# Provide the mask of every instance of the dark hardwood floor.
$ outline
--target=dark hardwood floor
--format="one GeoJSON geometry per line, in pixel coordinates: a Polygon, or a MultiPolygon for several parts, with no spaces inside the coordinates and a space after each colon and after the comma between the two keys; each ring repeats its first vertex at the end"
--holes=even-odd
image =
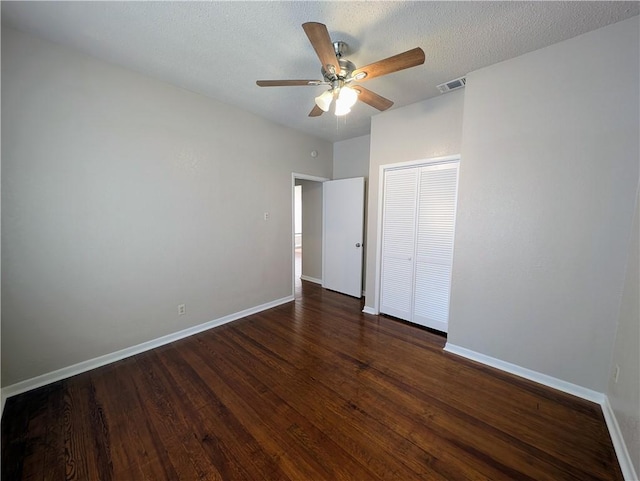
{"type": "Polygon", "coordinates": [[[373,480],[618,480],[622,477],[599,406],[443,352],[444,338],[427,331],[392,319],[361,314],[361,302],[304,282],[296,301],[7,400],[2,423],[2,480],[13,480],[373,480]]]}

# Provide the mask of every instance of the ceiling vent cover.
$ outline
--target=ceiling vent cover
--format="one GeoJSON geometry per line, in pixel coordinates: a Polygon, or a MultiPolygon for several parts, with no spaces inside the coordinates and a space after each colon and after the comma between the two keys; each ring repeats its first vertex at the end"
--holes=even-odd
{"type": "Polygon", "coordinates": [[[444,93],[461,88],[463,88],[466,84],[466,77],[462,77],[446,82],[437,86],[437,87],[441,93],[444,93]]]}

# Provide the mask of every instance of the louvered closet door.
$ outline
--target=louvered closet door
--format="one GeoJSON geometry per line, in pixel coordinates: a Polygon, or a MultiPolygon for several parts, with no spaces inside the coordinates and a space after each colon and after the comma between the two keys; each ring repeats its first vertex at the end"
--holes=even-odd
{"type": "Polygon", "coordinates": [[[449,305],[453,252],[458,171],[458,163],[449,163],[420,168],[415,275],[415,290],[413,316],[413,322],[445,332],[448,330],[449,305]]]}
{"type": "Polygon", "coordinates": [[[381,280],[381,293],[380,312],[385,313],[406,320],[411,320],[413,297],[414,258],[416,229],[416,210],[418,179],[419,171],[416,167],[410,169],[390,170],[385,172],[383,208],[383,220],[381,280]]]}

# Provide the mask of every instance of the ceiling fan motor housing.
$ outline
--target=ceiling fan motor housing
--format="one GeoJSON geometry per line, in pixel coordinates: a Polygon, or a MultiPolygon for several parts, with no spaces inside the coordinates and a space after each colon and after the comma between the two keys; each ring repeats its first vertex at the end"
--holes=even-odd
{"type": "Polygon", "coordinates": [[[335,76],[328,72],[326,70],[323,66],[321,72],[325,81],[330,82],[337,79],[342,80],[349,78],[351,74],[356,68],[355,64],[348,60],[344,58],[338,58],[338,62],[340,67],[340,72],[335,76]]]}
{"type": "Polygon", "coordinates": [[[342,41],[337,41],[332,43],[335,53],[337,58],[340,58],[346,55],[349,51],[349,47],[347,43],[342,41]]]}

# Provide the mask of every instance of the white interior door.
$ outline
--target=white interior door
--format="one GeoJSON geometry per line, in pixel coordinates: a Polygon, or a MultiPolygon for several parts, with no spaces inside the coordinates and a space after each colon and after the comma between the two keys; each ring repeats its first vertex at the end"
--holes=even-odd
{"type": "Polygon", "coordinates": [[[383,194],[384,198],[382,248],[382,256],[381,297],[380,312],[388,314],[408,321],[412,321],[412,312],[414,285],[414,265],[416,226],[416,208],[419,173],[418,169],[408,169],[390,170],[385,173],[383,194]]]}
{"type": "Polygon", "coordinates": [[[453,255],[457,190],[458,162],[425,167],[420,170],[416,248],[415,285],[413,322],[448,333],[449,303],[453,255]]]}
{"type": "Polygon", "coordinates": [[[458,169],[459,163],[455,161],[438,164],[385,170],[383,182],[381,267],[380,284],[380,312],[444,332],[448,332],[449,303],[454,241],[458,169]]]}
{"type": "Polygon", "coordinates": [[[363,231],[364,221],[364,177],[345,179],[323,182],[323,189],[324,249],[323,256],[323,287],[359,298],[362,294],[363,231]]]}

